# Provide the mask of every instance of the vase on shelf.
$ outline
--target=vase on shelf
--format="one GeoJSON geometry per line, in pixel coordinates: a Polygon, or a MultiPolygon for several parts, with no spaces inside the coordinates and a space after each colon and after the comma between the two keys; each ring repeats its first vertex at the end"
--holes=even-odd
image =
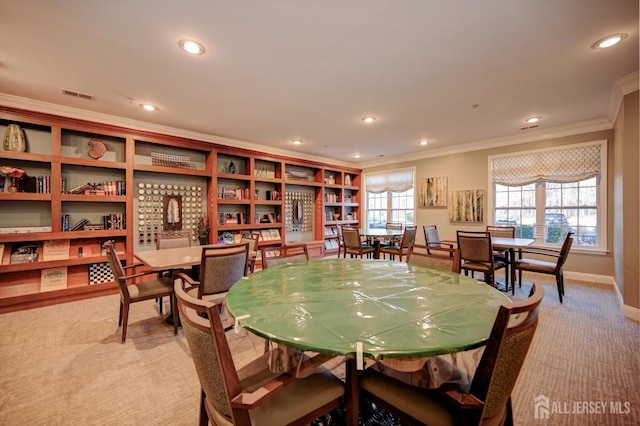
{"type": "Polygon", "coordinates": [[[24,152],[26,151],[26,142],[24,134],[21,128],[16,124],[9,124],[5,132],[3,140],[3,147],[5,151],[24,152]]]}
{"type": "Polygon", "coordinates": [[[19,192],[19,178],[13,178],[12,176],[11,180],[11,184],[7,190],[7,192],[19,192]]]}

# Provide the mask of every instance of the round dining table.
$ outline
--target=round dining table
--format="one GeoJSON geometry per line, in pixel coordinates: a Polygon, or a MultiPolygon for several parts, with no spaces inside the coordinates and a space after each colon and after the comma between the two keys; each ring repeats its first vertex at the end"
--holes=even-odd
{"type": "MultiPolygon", "coordinates": [[[[467,350],[484,345],[488,339],[500,305],[511,301],[503,293],[485,284],[463,275],[399,262],[353,259],[322,259],[284,265],[255,272],[235,284],[227,294],[226,303],[228,311],[242,327],[265,339],[298,349],[332,355],[345,355],[348,361],[365,357],[381,359],[387,357],[424,357],[467,350]]],[[[347,387],[357,394],[356,374],[350,373],[347,367],[347,387]]],[[[350,416],[354,416],[357,404],[351,403],[350,416]]]]}
{"type": "Polygon", "coordinates": [[[511,301],[503,293],[481,282],[459,274],[397,262],[353,259],[322,259],[289,264],[256,272],[244,278],[230,289],[226,298],[227,309],[248,330],[266,339],[299,349],[338,355],[356,355],[358,343],[362,343],[362,355],[376,358],[389,357],[428,356],[465,350],[483,345],[488,338],[500,305],[511,301]]]}

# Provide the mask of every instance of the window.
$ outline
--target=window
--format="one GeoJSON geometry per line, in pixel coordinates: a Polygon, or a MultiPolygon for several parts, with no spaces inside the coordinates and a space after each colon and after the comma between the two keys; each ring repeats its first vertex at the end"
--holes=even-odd
{"type": "Polygon", "coordinates": [[[604,250],[606,241],[606,141],[584,144],[493,157],[489,159],[492,185],[493,207],[493,222],[497,225],[516,225],[516,237],[527,238],[535,238],[538,244],[547,245],[561,245],[568,232],[574,232],[574,246],[589,249],[599,249],[604,250]]]}
{"type": "Polygon", "coordinates": [[[406,225],[413,225],[415,216],[414,201],[414,169],[404,169],[400,170],[365,175],[366,202],[366,209],[367,227],[376,228],[384,228],[388,222],[400,222],[406,225]]]}

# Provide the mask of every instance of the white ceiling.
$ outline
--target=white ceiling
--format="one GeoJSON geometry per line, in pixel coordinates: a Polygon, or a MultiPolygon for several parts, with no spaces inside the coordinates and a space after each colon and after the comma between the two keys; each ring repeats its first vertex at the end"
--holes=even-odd
{"type": "Polygon", "coordinates": [[[0,0],[0,94],[14,96],[256,144],[299,154],[327,158],[361,166],[392,157],[423,156],[430,151],[523,135],[523,131],[540,138],[554,129],[607,118],[613,82],[638,70],[638,0],[494,0],[330,1],[82,0],[0,0]],[[592,42],[619,31],[630,35],[621,45],[605,50],[590,49],[592,42]],[[193,58],[178,49],[178,40],[190,37],[206,45],[205,55],[193,58]],[[543,115],[538,129],[521,131],[526,116],[543,115]],[[95,96],[94,102],[61,95],[62,88],[95,96]],[[148,114],[137,105],[145,101],[161,108],[148,114]],[[364,125],[360,119],[367,114],[378,117],[374,125],[364,125]],[[416,144],[421,138],[431,141],[426,148],[416,144]],[[296,148],[290,140],[302,139],[304,144],[296,148]],[[356,152],[364,155],[360,161],[351,156],[356,152]]]}

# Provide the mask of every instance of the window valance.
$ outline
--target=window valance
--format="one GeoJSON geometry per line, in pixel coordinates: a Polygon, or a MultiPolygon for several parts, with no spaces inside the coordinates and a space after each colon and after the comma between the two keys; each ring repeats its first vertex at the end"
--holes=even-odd
{"type": "Polygon", "coordinates": [[[519,153],[491,158],[491,169],[493,182],[500,185],[511,186],[519,186],[539,182],[567,183],[580,181],[600,175],[601,165],[601,144],[598,142],[529,152],[519,153]]]}
{"type": "Polygon", "coordinates": [[[403,169],[401,170],[383,172],[375,172],[370,174],[366,174],[365,179],[365,188],[367,192],[375,193],[392,192],[404,192],[414,187],[414,173],[413,169],[403,169]]]}

